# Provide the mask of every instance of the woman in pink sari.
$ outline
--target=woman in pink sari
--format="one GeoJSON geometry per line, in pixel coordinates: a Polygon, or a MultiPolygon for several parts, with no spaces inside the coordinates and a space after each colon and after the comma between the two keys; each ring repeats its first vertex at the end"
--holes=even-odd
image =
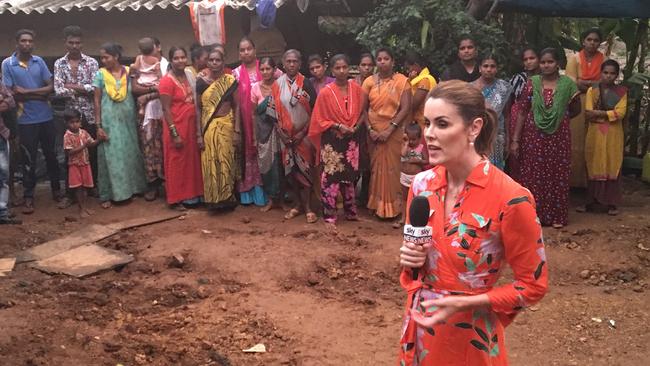
{"type": "Polygon", "coordinates": [[[241,62],[240,66],[233,70],[233,74],[239,83],[238,89],[240,104],[242,136],[242,144],[239,154],[239,158],[241,165],[241,175],[238,187],[241,204],[245,205],[254,204],[258,206],[265,206],[268,201],[264,193],[262,179],[259,167],[257,146],[253,124],[253,114],[254,108],[251,98],[252,85],[256,82],[261,81],[262,77],[259,70],[259,62],[256,58],[255,46],[252,40],[244,36],[239,44],[239,57],[241,62]]]}

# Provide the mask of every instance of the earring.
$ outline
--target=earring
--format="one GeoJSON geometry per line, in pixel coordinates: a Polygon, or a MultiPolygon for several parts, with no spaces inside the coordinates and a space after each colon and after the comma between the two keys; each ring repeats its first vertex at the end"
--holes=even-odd
{"type": "Polygon", "coordinates": [[[474,141],[470,141],[469,145],[472,146],[474,146],[474,141]]]}

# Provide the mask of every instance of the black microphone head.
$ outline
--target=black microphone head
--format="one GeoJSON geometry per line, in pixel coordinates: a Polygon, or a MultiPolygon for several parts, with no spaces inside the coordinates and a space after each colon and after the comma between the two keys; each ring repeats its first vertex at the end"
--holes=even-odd
{"type": "Polygon", "coordinates": [[[427,226],[429,220],[430,208],[429,202],[427,197],[423,196],[415,196],[412,200],[409,209],[409,217],[410,225],[416,227],[422,227],[427,226]]]}

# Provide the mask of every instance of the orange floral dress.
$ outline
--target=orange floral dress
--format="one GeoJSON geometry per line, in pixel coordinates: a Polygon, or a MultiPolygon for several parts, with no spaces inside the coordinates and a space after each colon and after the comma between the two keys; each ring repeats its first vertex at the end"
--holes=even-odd
{"type": "Polygon", "coordinates": [[[532,194],[487,161],[482,161],[470,173],[449,218],[444,218],[444,203],[447,190],[446,168],[439,166],[416,175],[409,192],[408,206],[415,195],[428,197],[431,209],[429,224],[433,229],[434,244],[418,280],[413,281],[411,269],[402,270],[400,281],[408,293],[407,306],[401,336],[399,358],[399,366],[457,366],[508,365],[503,328],[511,323],[518,312],[540,300],[547,290],[547,267],[541,225],[536,216],[535,203],[532,194]],[[424,308],[419,304],[424,301],[454,295],[473,295],[487,293],[491,306],[454,314],[443,324],[426,329],[419,326],[411,319],[411,310],[429,314],[436,312],[436,307],[424,308]],[[494,287],[506,262],[514,271],[514,282],[503,286],[494,287]]]}

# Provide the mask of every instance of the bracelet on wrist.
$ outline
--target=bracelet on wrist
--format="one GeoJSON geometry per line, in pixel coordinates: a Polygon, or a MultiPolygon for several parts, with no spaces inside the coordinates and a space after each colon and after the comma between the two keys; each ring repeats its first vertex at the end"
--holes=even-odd
{"type": "Polygon", "coordinates": [[[394,122],[390,122],[390,125],[396,128],[400,127],[399,126],[398,124],[394,122]]]}

